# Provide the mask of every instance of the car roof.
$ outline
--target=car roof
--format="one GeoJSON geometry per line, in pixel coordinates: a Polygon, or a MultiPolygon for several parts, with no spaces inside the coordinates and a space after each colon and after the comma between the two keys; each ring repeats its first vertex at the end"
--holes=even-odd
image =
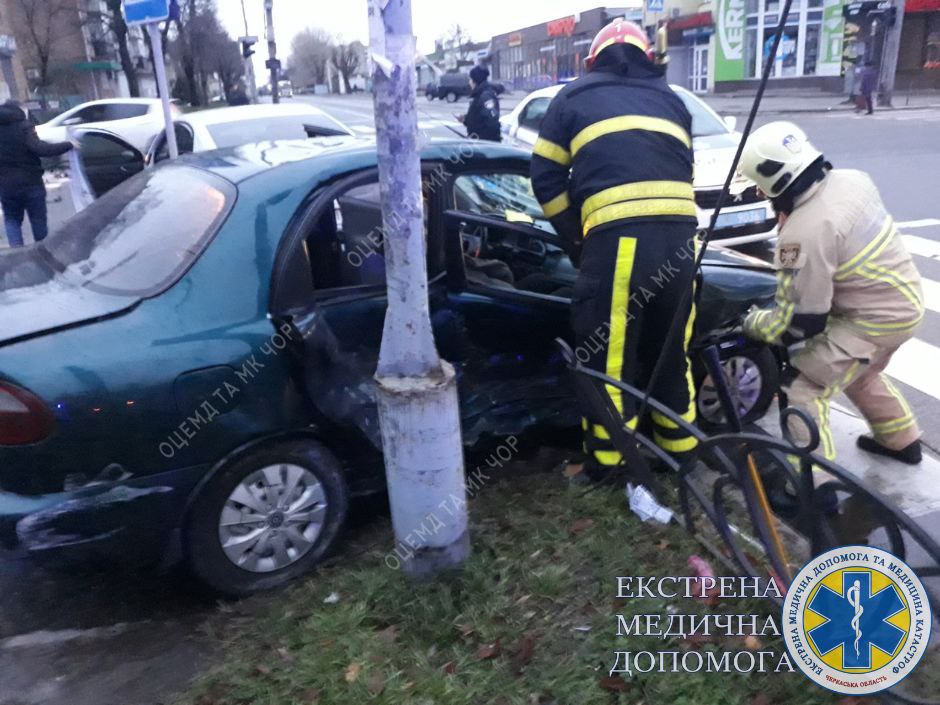
{"type": "Polygon", "coordinates": [[[93,100],[82,103],[74,107],[82,107],[90,105],[107,104],[136,104],[159,105],[162,101],[158,98],[149,98],[130,97],[126,98],[110,98],[93,100]]]}
{"type": "MultiPolygon", "coordinates": [[[[311,177],[303,183],[325,181],[348,172],[375,167],[377,163],[376,143],[374,137],[336,136],[301,140],[282,140],[248,144],[202,152],[189,153],[181,156],[178,161],[215,173],[236,184],[258,175],[266,175],[275,181],[294,164],[311,177]]],[[[434,138],[421,149],[421,159],[427,161],[449,161],[453,163],[467,162],[482,159],[530,159],[530,154],[524,150],[494,142],[454,138],[434,138]]]]}
{"type": "Polygon", "coordinates": [[[191,124],[210,125],[248,120],[292,116],[318,116],[329,115],[324,111],[310,104],[305,103],[269,104],[271,103],[217,108],[182,114],[177,118],[191,124]]]}

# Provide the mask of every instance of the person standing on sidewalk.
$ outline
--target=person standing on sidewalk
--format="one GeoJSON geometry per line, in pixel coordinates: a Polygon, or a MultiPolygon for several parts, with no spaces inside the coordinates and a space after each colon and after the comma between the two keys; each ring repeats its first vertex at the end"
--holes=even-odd
{"type": "Polygon", "coordinates": [[[28,213],[35,242],[41,241],[48,233],[47,219],[46,192],[42,177],[44,171],[39,158],[59,156],[74,148],[71,142],[49,143],[40,140],[21,106],[14,101],[8,101],[0,106],[0,202],[2,206],[7,240],[11,247],[23,247],[22,226],[24,214],[28,213]]]}
{"type": "Polygon", "coordinates": [[[866,62],[861,74],[861,81],[860,92],[863,104],[858,104],[858,111],[863,107],[867,108],[867,115],[873,115],[873,95],[877,87],[878,75],[871,60],[866,62]]]}
{"type": "Polygon", "coordinates": [[[466,115],[457,117],[465,126],[469,137],[498,142],[502,139],[500,123],[500,103],[496,88],[488,81],[489,75],[489,70],[483,66],[477,65],[469,73],[472,90],[470,95],[471,102],[466,115]]]}

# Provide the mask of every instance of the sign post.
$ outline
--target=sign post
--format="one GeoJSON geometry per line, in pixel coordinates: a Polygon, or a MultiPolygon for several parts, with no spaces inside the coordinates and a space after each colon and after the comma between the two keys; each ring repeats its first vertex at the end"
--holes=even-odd
{"type": "Polygon", "coordinates": [[[162,104],[169,155],[171,159],[178,158],[179,152],[171,112],[169,91],[167,82],[162,43],[158,23],[169,20],[171,0],[123,0],[126,25],[144,25],[149,37],[153,51],[155,75],[162,104]]]}

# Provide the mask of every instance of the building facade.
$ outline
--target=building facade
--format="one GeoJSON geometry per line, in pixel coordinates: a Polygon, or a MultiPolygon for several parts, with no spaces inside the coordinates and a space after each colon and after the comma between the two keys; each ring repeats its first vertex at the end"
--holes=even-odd
{"type": "Polygon", "coordinates": [[[618,16],[643,23],[643,11],[641,6],[612,8],[601,7],[534,25],[526,28],[492,37],[489,57],[492,79],[516,90],[533,90],[579,76],[584,72],[584,61],[594,37],[600,29],[618,16]]]}
{"type": "Polygon", "coordinates": [[[929,88],[940,89],[940,0],[907,0],[901,36],[900,50],[896,80],[896,90],[902,92],[907,90],[929,88]]]}

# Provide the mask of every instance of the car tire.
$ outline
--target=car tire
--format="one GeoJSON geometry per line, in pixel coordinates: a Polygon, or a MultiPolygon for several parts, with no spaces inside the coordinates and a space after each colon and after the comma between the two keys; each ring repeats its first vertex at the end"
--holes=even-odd
{"type": "Polygon", "coordinates": [[[305,439],[264,444],[249,450],[222,466],[198,492],[187,513],[183,529],[183,550],[189,569],[196,578],[213,592],[238,597],[279,587],[313,568],[334,548],[346,518],[348,507],[348,487],[339,462],[329,450],[316,441],[305,439]],[[316,521],[304,522],[304,508],[308,517],[316,517],[316,521]],[[252,519],[265,511],[269,510],[264,520],[252,519]],[[280,478],[281,484],[267,482],[273,476],[280,478]],[[229,556],[236,551],[244,551],[244,556],[229,556]],[[251,547],[252,534],[260,537],[251,547]],[[227,543],[229,554],[223,546],[224,539],[227,543]],[[246,562],[236,565],[236,558],[246,562]],[[251,502],[252,507],[237,500],[251,502]]]}
{"type": "Polygon", "coordinates": [[[426,93],[426,97],[428,101],[433,101],[435,98],[434,92],[429,91],[427,92],[426,93]]]}
{"type": "Polygon", "coordinates": [[[458,100],[458,96],[456,92],[451,91],[446,94],[446,101],[449,103],[454,103],[458,100]]]}
{"type": "MultiPolygon", "coordinates": [[[[728,348],[720,352],[722,366],[731,381],[733,395],[737,396],[742,423],[746,425],[757,421],[765,415],[779,388],[780,374],[778,363],[770,348],[758,346],[728,348]]],[[[708,378],[704,365],[699,361],[692,365],[696,391],[697,418],[699,427],[707,431],[726,431],[731,429],[720,407],[715,389],[708,378]]]]}

